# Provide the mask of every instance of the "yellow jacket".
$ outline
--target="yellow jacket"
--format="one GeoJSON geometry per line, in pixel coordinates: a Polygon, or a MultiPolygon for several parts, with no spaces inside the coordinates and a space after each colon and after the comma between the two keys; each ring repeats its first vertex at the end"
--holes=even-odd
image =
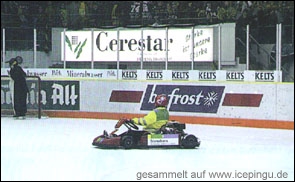
{"type": "Polygon", "coordinates": [[[150,112],[145,116],[141,118],[134,118],[132,119],[135,124],[144,126],[144,130],[145,129],[153,131],[160,129],[161,127],[162,126],[168,122],[169,118],[169,113],[166,107],[157,107],[152,111],[150,112]]]}

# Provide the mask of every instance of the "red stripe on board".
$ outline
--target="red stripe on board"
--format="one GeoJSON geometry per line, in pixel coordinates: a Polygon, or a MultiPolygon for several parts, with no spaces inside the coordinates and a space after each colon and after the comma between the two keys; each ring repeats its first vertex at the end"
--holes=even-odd
{"type": "MultiPolygon", "coordinates": [[[[230,118],[222,118],[210,117],[188,116],[174,116],[170,115],[170,120],[180,121],[181,122],[193,124],[217,125],[226,126],[235,126],[250,127],[265,128],[288,129],[294,130],[294,121],[272,120],[262,120],[252,119],[230,118]]],[[[143,117],[143,114],[133,113],[118,113],[98,112],[94,112],[72,111],[51,111],[45,110],[46,115],[50,117],[83,118],[83,119],[87,118],[104,119],[113,119],[117,120],[120,118],[126,118],[143,117]]]]}
{"type": "Polygon", "coordinates": [[[223,106],[240,106],[255,107],[259,107],[260,105],[263,94],[233,94],[227,93],[223,101],[223,106]]]}
{"type": "Polygon", "coordinates": [[[139,103],[141,100],[141,96],[142,98],[143,91],[115,91],[113,90],[111,94],[111,96],[109,100],[111,102],[126,102],[139,103]]]}

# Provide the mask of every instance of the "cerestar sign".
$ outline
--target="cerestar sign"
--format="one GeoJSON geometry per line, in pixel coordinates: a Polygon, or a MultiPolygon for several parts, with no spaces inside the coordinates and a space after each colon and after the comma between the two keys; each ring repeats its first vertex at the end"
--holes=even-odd
{"type": "Polygon", "coordinates": [[[67,31],[61,33],[62,55],[61,59],[64,61],[139,61],[150,61],[154,62],[165,61],[193,61],[191,60],[197,61],[208,62],[213,61],[213,28],[205,28],[199,29],[185,28],[179,29],[173,28],[175,29],[160,29],[154,30],[130,29],[112,30],[90,31],[67,31]]]}

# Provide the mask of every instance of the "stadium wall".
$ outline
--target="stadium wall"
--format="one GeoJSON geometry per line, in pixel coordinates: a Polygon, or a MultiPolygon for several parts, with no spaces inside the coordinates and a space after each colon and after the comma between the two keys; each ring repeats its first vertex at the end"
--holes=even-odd
{"type": "MultiPolygon", "coordinates": [[[[277,81],[281,74],[276,72],[254,71],[242,71],[235,72],[227,71],[211,71],[205,72],[197,71],[175,71],[167,70],[159,71],[137,70],[128,71],[122,70],[108,70],[42,69],[25,69],[27,75],[37,75],[41,77],[41,97],[42,109],[48,116],[55,117],[97,118],[106,119],[118,119],[122,117],[130,118],[143,116],[153,109],[155,95],[161,93],[168,94],[169,102],[168,108],[171,116],[171,120],[177,120],[188,123],[207,124],[269,128],[294,129],[294,83],[283,83],[277,81]]],[[[6,104],[11,104],[7,98],[2,96],[9,95],[5,89],[1,89],[1,105],[6,104]]],[[[9,69],[1,69],[1,75],[8,75],[9,69]]],[[[1,88],[6,88],[5,83],[1,83],[1,88]]]]}
{"type": "MultiPolygon", "coordinates": [[[[171,120],[176,120],[188,123],[221,125],[232,126],[242,126],[264,128],[294,129],[294,84],[282,83],[228,83],[222,82],[218,83],[214,82],[161,82],[153,81],[149,82],[143,81],[79,81],[79,90],[74,92],[75,88],[68,83],[67,87],[69,91],[62,96],[58,93],[56,96],[52,95],[51,99],[56,99],[55,103],[66,103],[66,94],[68,97],[68,105],[80,103],[77,110],[50,109],[46,111],[49,116],[56,117],[100,118],[103,119],[118,119],[122,117],[130,118],[143,116],[153,109],[153,100],[156,94],[161,93],[167,94],[169,98],[169,106],[171,120]]],[[[55,85],[55,88],[62,88],[55,85]]]]}

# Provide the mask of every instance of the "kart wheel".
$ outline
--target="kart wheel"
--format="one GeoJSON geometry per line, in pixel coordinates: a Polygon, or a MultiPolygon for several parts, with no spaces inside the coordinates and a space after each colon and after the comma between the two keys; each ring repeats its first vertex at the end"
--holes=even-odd
{"type": "Polygon", "coordinates": [[[134,143],[133,138],[132,136],[123,136],[122,139],[122,143],[121,144],[125,149],[129,149],[133,147],[134,143]]]}
{"type": "Polygon", "coordinates": [[[200,143],[199,139],[193,135],[187,135],[183,138],[182,142],[182,146],[185,148],[192,148],[199,147],[200,143]]]}

